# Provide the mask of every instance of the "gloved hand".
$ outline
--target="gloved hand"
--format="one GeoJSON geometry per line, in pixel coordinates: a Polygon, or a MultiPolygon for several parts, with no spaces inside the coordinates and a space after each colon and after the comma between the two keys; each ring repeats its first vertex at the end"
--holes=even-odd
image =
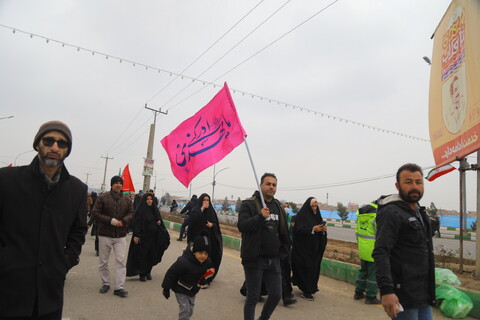
{"type": "Polygon", "coordinates": [[[168,289],[163,289],[163,293],[162,291],[164,297],[167,299],[169,299],[170,295],[170,290],[168,289]]]}

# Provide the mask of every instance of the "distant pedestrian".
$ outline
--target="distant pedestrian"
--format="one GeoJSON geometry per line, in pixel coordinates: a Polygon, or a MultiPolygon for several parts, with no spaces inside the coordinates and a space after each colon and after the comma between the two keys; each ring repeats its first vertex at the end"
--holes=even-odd
{"type": "Polygon", "coordinates": [[[209,238],[206,233],[202,233],[191,242],[184,251],[182,255],[177,260],[168,270],[162,283],[164,297],[169,300],[170,294],[170,290],[174,290],[179,307],[179,320],[189,320],[193,314],[196,294],[199,292],[201,284],[202,286],[214,272],[209,254],[210,248],[209,238]]]}
{"type": "Polygon", "coordinates": [[[123,179],[119,176],[114,176],[111,180],[111,190],[99,196],[93,210],[92,215],[98,224],[99,246],[99,271],[102,283],[102,287],[100,289],[100,293],[105,293],[109,291],[110,287],[110,275],[108,267],[109,258],[112,248],[115,255],[115,278],[116,282],[115,287],[114,294],[120,297],[125,297],[129,294],[124,288],[126,273],[126,258],[127,248],[126,241],[127,229],[133,218],[134,214],[133,206],[130,197],[122,193],[123,179]]]}
{"type": "Polygon", "coordinates": [[[139,190],[138,194],[136,194],[134,198],[133,203],[134,210],[136,210],[144,193],[144,191],[143,190],[139,190]]]}
{"type": "MultiPolygon", "coordinates": [[[[281,265],[282,275],[282,295],[283,305],[286,306],[297,303],[297,299],[293,296],[292,279],[291,256],[291,249],[292,251],[291,244],[288,249],[288,255],[280,261],[281,265]]],[[[292,243],[292,222],[290,213],[291,211],[290,206],[287,201],[282,205],[285,211],[287,220],[287,224],[289,232],[290,243],[292,243]]]]}
{"type": "Polygon", "coordinates": [[[59,121],[50,121],[41,125],[33,141],[33,147],[38,153],[28,166],[0,168],[0,319],[41,319],[58,320],[62,319],[64,295],[64,285],[66,274],[71,268],[79,263],[79,258],[87,229],[87,186],[67,171],[64,162],[72,150],[72,134],[67,125],[59,121]]]}
{"type": "Polygon", "coordinates": [[[176,213],[178,206],[178,204],[176,200],[172,200],[171,206],[170,209],[170,213],[176,213]]]}
{"type": "Polygon", "coordinates": [[[435,288],[434,259],[431,227],[424,207],[420,207],[419,202],[424,194],[423,174],[422,169],[418,165],[409,163],[400,167],[397,172],[395,185],[399,193],[392,195],[380,200],[376,219],[377,227],[375,247],[373,253],[373,257],[375,261],[377,283],[380,290],[382,304],[388,316],[396,320],[413,319],[432,320],[432,314],[431,305],[435,305],[435,288]]]}
{"type": "Polygon", "coordinates": [[[293,228],[292,266],[293,275],[292,281],[302,292],[301,297],[309,301],[314,301],[313,294],[318,291],[318,282],[323,254],[325,250],[327,242],[327,228],[326,223],[322,218],[316,198],[310,196],[305,202],[297,214],[295,220],[295,225],[293,228]]]}
{"type": "Polygon", "coordinates": [[[372,254],[375,244],[376,225],[375,221],[378,205],[376,201],[360,208],[356,213],[357,218],[356,227],[356,236],[360,261],[360,267],[355,284],[354,300],[360,300],[365,298],[365,304],[381,304],[381,301],[377,299],[378,289],[375,274],[375,266],[372,254]]]}
{"type": "Polygon", "coordinates": [[[260,188],[267,207],[262,208],[261,200],[259,191],[255,191],[252,197],[243,201],[239,211],[237,227],[242,234],[241,255],[245,276],[247,291],[247,296],[244,307],[244,320],[251,320],[255,319],[255,308],[260,296],[262,278],[267,288],[268,297],[263,307],[260,319],[269,319],[282,297],[282,280],[280,259],[287,258],[290,244],[286,215],[279,201],[274,198],[277,187],[277,177],[271,173],[265,173],[261,178],[260,188]]]}
{"type": "Polygon", "coordinates": [[[143,196],[134,216],[133,225],[133,234],[129,247],[127,263],[127,276],[134,276],[139,275],[141,281],[152,280],[151,272],[152,268],[160,262],[166,249],[167,249],[170,243],[170,238],[159,211],[158,207],[154,206],[153,196],[147,193],[143,196]]]}
{"type": "Polygon", "coordinates": [[[193,209],[195,206],[197,200],[197,196],[194,194],[191,199],[180,212],[180,215],[183,215],[184,220],[181,226],[180,231],[179,237],[176,241],[182,241],[185,236],[186,238],[186,235],[184,236],[187,225],[188,227],[189,220],[188,218],[190,213],[193,209]]]}
{"type": "Polygon", "coordinates": [[[194,208],[192,210],[189,215],[189,226],[187,232],[187,241],[190,242],[198,236],[202,231],[208,234],[211,244],[210,256],[215,273],[212,277],[211,276],[203,288],[206,288],[214,279],[218,273],[222,258],[223,252],[223,240],[217,215],[210,198],[205,192],[198,198],[194,208]]]}

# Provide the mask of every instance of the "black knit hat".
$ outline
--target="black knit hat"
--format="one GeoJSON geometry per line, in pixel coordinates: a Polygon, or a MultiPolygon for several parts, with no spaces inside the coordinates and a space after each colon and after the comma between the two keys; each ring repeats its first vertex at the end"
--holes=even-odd
{"type": "Polygon", "coordinates": [[[71,132],[68,126],[64,123],[60,121],[50,121],[41,125],[34,139],[33,146],[34,150],[38,151],[37,147],[39,143],[41,138],[47,133],[53,131],[58,131],[60,132],[67,138],[69,145],[66,157],[70,154],[72,147],[72,137],[71,132]]]}
{"type": "Polygon", "coordinates": [[[194,239],[193,243],[192,250],[193,253],[203,251],[207,251],[209,254],[210,250],[210,241],[208,236],[207,233],[202,232],[194,239]]]}
{"type": "Polygon", "coordinates": [[[119,176],[115,176],[111,178],[111,182],[110,185],[113,186],[113,184],[118,183],[116,182],[121,182],[123,186],[123,179],[119,176]]]}

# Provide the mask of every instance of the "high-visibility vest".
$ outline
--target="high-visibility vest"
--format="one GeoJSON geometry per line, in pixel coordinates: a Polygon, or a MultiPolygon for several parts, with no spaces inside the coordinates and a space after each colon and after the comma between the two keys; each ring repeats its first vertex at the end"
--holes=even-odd
{"type": "Polygon", "coordinates": [[[356,235],[358,244],[359,254],[360,259],[367,261],[374,262],[372,255],[375,243],[376,223],[375,221],[378,205],[374,203],[370,203],[370,204],[359,209],[356,213],[357,218],[356,229],[356,235]]]}

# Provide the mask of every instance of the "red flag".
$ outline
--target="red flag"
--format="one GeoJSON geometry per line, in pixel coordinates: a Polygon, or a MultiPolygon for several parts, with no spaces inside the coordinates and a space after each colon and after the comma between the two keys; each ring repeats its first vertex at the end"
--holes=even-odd
{"type": "Polygon", "coordinates": [[[123,184],[122,191],[125,192],[135,192],[135,191],[131,177],[131,175],[129,169],[129,165],[127,164],[124,169],[121,175],[121,176],[123,180],[123,184]]]}
{"type": "Polygon", "coordinates": [[[219,91],[211,101],[193,116],[183,122],[167,136],[162,139],[161,142],[168,155],[173,173],[182,184],[187,187],[192,179],[205,169],[220,161],[236,147],[243,142],[246,133],[242,126],[233,101],[226,83],[223,88],[219,91]]]}
{"type": "Polygon", "coordinates": [[[8,167],[12,167],[13,164],[12,163],[8,165],[8,167]]]}

